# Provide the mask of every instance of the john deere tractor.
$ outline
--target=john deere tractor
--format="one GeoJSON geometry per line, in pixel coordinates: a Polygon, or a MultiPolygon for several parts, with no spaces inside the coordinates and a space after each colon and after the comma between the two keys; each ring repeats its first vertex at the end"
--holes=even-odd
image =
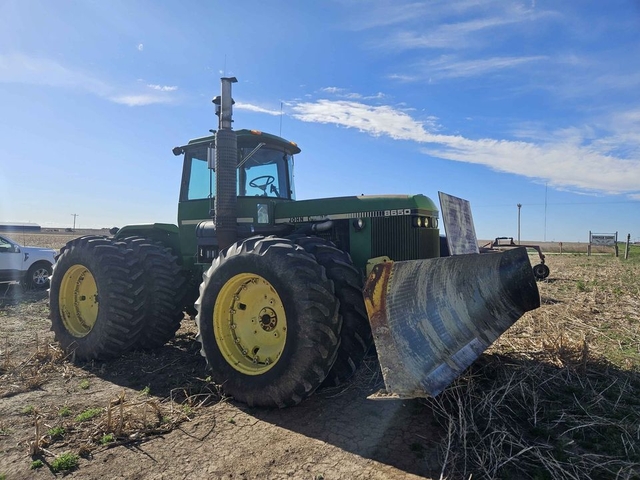
{"type": "Polygon", "coordinates": [[[72,240],[61,250],[51,278],[50,301],[52,328],[59,343],[79,361],[117,357],[128,350],[158,348],[173,337],[186,313],[196,314],[199,341],[214,381],[222,385],[227,394],[250,405],[285,407],[299,403],[322,385],[336,385],[350,378],[374,341],[387,388],[381,395],[399,398],[437,395],[524,312],[539,307],[538,292],[525,249],[501,253],[440,256],[439,213],[434,203],[424,195],[358,196],[296,201],[293,178],[294,156],[301,151],[295,143],[255,130],[233,130],[231,87],[236,78],[223,78],[221,96],[214,98],[220,127],[213,133],[172,150],[183,162],[177,225],[159,223],[123,226],[112,237],[88,236],[72,240]]]}

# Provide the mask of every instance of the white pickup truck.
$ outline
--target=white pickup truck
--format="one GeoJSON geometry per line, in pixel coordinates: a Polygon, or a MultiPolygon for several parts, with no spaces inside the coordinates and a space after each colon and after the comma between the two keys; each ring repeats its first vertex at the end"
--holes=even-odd
{"type": "Polygon", "coordinates": [[[37,247],[33,247],[23,246],[5,236],[0,236],[0,283],[12,283],[19,282],[27,289],[45,289],[49,284],[49,278],[52,272],[52,268],[55,261],[56,250],[37,247]]]}

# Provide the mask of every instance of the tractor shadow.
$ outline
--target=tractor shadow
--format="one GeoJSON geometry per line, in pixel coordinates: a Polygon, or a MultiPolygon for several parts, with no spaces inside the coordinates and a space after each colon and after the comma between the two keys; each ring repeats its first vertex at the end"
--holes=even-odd
{"type": "Polygon", "coordinates": [[[211,402],[219,402],[220,396],[206,379],[207,373],[205,360],[200,353],[200,344],[195,340],[195,333],[179,331],[175,338],[162,347],[147,351],[134,351],[126,354],[119,358],[103,362],[90,362],[77,366],[107,382],[138,391],[146,390],[151,396],[158,398],[170,398],[180,403],[192,395],[208,392],[212,394],[211,402]]]}
{"type": "Polygon", "coordinates": [[[244,407],[245,411],[256,418],[274,425],[332,445],[350,453],[385,464],[415,475],[430,477],[440,474],[439,444],[444,432],[435,419],[432,409],[422,400],[370,400],[366,398],[384,386],[377,361],[375,357],[367,359],[352,381],[342,387],[322,389],[296,407],[279,410],[267,410],[244,407]]]}
{"type": "MultiPolygon", "coordinates": [[[[485,353],[457,380],[435,399],[394,400],[368,400],[367,396],[382,387],[380,372],[367,372],[367,364],[346,388],[321,390],[295,408],[280,410],[245,409],[248,413],[263,421],[333,445],[353,454],[385,464],[411,474],[438,479],[443,468],[444,450],[448,441],[442,415],[446,411],[447,417],[465,426],[465,441],[483,443],[483,435],[477,436],[478,432],[492,432],[496,435],[509,429],[524,437],[532,435],[529,406],[538,401],[545,411],[553,412],[558,404],[577,418],[584,414],[583,405],[599,402],[603,404],[599,413],[613,425],[619,417],[625,419],[614,436],[608,439],[608,454],[617,455],[624,451],[624,441],[619,434],[626,428],[632,428],[640,418],[639,410],[640,376],[637,372],[624,371],[602,359],[587,358],[580,349],[561,349],[554,360],[562,359],[562,367],[546,358],[527,358],[495,353],[485,353]],[[495,415],[492,420],[482,417],[487,408],[495,415]]],[[[551,414],[543,419],[548,425],[547,440],[562,444],[566,427],[551,414]]],[[[582,429],[575,429],[572,439],[594,457],[601,453],[596,443],[589,444],[582,429]]],[[[626,458],[630,461],[640,458],[635,451],[626,458]]],[[[596,428],[590,435],[596,438],[601,432],[596,428]]],[[[446,469],[456,468],[450,462],[446,469]]],[[[464,442],[454,448],[464,448],[464,442]]],[[[461,438],[453,436],[454,443],[461,438]]]]}
{"type": "MultiPolygon", "coordinates": [[[[297,406],[280,410],[253,408],[232,400],[228,400],[234,407],[259,420],[333,445],[343,450],[396,468],[415,475],[432,476],[439,474],[438,447],[442,433],[429,406],[423,400],[383,401],[368,400],[367,396],[378,391],[384,385],[376,357],[372,356],[366,359],[352,381],[341,387],[321,389],[297,406]]],[[[148,389],[150,395],[156,398],[169,398],[182,403],[194,394],[200,398],[208,394],[211,398],[203,406],[216,404],[223,398],[207,378],[206,362],[200,354],[200,344],[196,341],[192,332],[180,333],[173,340],[161,348],[146,352],[132,352],[117,359],[105,362],[90,362],[78,366],[105,381],[137,391],[148,389]]]]}

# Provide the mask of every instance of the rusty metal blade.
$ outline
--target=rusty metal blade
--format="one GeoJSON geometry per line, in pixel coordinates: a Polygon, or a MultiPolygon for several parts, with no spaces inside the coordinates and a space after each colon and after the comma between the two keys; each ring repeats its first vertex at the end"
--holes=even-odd
{"type": "Polygon", "coordinates": [[[502,253],[461,255],[424,260],[389,262],[376,265],[368,278],[364,291],[365,301],[386,386],[386,395],[395,398],[409,398],[435,396],[445,388],[469,366],[503,333],[526,312],[540,307],[540,298],[526,249],[519,248],[502,253]]]}

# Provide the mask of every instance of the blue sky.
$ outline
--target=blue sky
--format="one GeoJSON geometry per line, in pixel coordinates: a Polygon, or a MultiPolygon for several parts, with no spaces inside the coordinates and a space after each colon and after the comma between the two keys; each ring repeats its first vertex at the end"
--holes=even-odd
{"type": "Polygon", "coordinates": [[[280,1],[64,1],[0,0],[0,222],[36,222],[43,226],[70,227],[76,213],[78,227],[110,227],[134,223],[175,222],[181,163],[171,149],[218,126],[210,99],[220,92],[219,76],[236,76],[240,82],[234,86],[236,128],[256,128],[297,142],[303,151],[296,159],[296,189],[298,199],[361,194],[423,193],[437,201],[438,190],[470,200],[479,238],[517,235],[517,203],[521,204],[521,238],[531,240],[588,241],[588,232],[630,234],[633,241],[640,238],[640,2],[629,0],[562,2],[540,1],[280,1]]]}

